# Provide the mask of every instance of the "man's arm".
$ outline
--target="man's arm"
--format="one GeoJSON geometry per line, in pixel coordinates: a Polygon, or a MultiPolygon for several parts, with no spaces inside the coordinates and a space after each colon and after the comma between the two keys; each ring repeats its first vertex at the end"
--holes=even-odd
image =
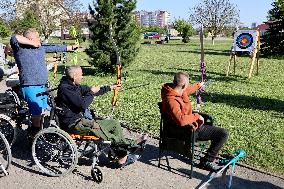
{"type": "Polygon", "coordinates": [[[41,45],[40,42],[40,41],[35,40],[31,40],[21,35],[15,35],[15,37],[19,44],[30,45],[35,47],[39,47],[41,45]]]}
{"type": "Polygon", "coordinates": [[[43,46],[45,50],[45,52],[51,53],[60,52],[72,51],[76,50],[79,46],[77,45],[68,45],[70,46],[64,45],[52,45],[44,44],[43,46]]]}
{"type": "Polygon", "coordinates": [[[195,93],[198,89],[204,85],[204,82],[198,82],[200,83],[196,83],[188,87],[187,88],[185,92],[188,96],[189,95],[195,93]]]}

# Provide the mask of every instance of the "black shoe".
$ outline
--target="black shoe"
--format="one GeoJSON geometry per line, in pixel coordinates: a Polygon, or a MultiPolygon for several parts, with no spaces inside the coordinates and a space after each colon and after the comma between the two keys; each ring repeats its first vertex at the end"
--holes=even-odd
{"type": "Polygon", "coordinates": [[[217,172],[221,169],[223,168],[217,165],[217,164],[213,162],[206,161],[204,162],[200,162],[199,166],[197,167],[201,167],[199,168],[212,172],[217,172]]]}

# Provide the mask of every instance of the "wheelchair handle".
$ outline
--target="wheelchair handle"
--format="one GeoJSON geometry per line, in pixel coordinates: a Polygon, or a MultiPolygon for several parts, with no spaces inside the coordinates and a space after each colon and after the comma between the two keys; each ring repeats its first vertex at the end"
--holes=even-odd
{"type": "Polygon", "coordinates": [[[46,90],[46,91],[39,93],[36,94],[36,97],[42,96],[49,95],[49,93],[53,91],[58,89],[58,87],[55,88],[46,90]]]}

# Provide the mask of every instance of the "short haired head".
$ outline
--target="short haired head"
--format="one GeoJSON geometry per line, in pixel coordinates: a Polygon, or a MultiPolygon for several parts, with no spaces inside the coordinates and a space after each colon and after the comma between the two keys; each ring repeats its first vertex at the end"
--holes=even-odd
{"type": "Polygon", "coordinates": [[[68,67],[67,68],[65,72],[66,72],[66,77],[71,80],[72,80],[75,85],[80,85],[81,81],[83,77],[83,73],[81,67],[77,65],[73,65],[68,67]]]}
{"type": "Polygon", "coordinates": [[[177,72],[174,77],[174,78],[173,82],[174,86],[179,87],[187,86],[189,82],[189,77],[188,73],[184,72],[177,72]]]}
{"type": "Polygon", "coordinates": [[[28,28],[28,29],[24,31],[23,36],[30,39],[38,39],[39,38],[39,34],[37,30],[34,28],[28,28]]]}
{"type": "Polygon", "coordinates": [[[70,79],[73,79],[76,75],[76,74],[82,70],[80,66],[76,65],[71,65],[73,66],[68,66],[65,71],[66,76],[70,79]]]}

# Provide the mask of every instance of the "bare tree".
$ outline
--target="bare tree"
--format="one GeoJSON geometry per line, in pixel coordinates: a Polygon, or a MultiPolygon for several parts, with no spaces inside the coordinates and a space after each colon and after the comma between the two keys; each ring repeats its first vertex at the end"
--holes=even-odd
{"type": "Polygon", "coordinates": [[[232,3],[228,0],[203,0],[202,2],[194,7],[193,6],[192,12],[190,15],[190,19],[193,23],[198,24],[200,24],[210,32],[212,36],[212,43],[214,46],[214,40],[218,34],[220,34],[228,27],[237,26],[239,22],[239,11],[237,8],[237,6],[232,3]]]}
{"type": "Polygon", "coordinates": [[[5,11],[13,13],[14,18],[19,17],[28,9],[33,10],[39,20],[41,27],[42,33],[47,40],[52,32],[59,28],[62,19],[69,19],[75,22],[77,20],[74,12],[78,12],[82,6],[79,0],[16,0],[18,1],[10,0],[3,0],[0,3],[0,8],[1,12],[5,12],[5,11]]]}

